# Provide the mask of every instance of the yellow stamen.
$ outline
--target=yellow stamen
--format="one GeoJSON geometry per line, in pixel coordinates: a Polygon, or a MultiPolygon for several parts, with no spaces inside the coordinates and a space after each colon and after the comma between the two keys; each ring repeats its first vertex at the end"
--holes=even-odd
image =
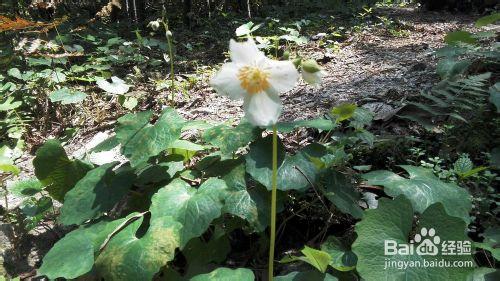
{"type": "Polygon", "coordinates": [[[238,74],[238,78],[240,82],[241,87],[246,90],[250,94],[255,94],[267,90],[270,86],[268,81],[269,73],[256,67],[246,66],[240,69],[238,74]]]}

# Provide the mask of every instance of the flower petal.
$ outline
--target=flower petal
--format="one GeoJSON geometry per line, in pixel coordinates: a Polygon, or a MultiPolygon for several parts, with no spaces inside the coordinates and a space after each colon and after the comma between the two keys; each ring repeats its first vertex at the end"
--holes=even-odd
{"type": "Polygon", "coordinates": [[[249,122],[256,126],[267,126],[275,124],[277,122],[282,110],[282,103],[277,94],[269,91],[267,92],[262,92],[250,95],[245,98],[244,104],[245,116],[249,122]]]}
{"type": "Polygon", "coordinates": [[[287,92],[293,88],[297,82],[299,77],[299,74],[294,65],[291,61],[282,61],[268,60],[268,65],[270,74],[269,79],[270,83],[276,92],[280,93],[287,92]]]}
{"type": "Polygon", "coordinates": [[[237,42],[231,38],[229,47],[230,51],[230,56],[232,61],[237,63],[246,64],[252,64],[265,58],[265,54],[259,51],[253,39],[249,39],[245,42],[237,42]]]}
{"type": "Polygon", "coordinates": [[[233,62],[224,64],[219,72],[210,80],[210,84],[219,94],[224,95],[232,99],[238,99],[243,98],[246,92],[240,85],[240,81],[237,76],[239,69],[239,65],[233,62]]]}

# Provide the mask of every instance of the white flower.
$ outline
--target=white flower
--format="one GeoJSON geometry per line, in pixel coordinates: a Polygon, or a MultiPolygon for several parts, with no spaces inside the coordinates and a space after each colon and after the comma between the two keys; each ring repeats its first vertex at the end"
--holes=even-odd
{"type": "Polygon", "coordinates": [[[160,19],[154,21],[152,21],[148,23],[147,27],[152,29],[153,31],[157,31],[159,29],[160,25],[160,19]]]}
{"type": "Polygon", "coordinates": [[[257,126],[268,126],[276,123],[281,113],[282,108],[282,104],[278,94],[284,92],[291,90],[295,85],[300,75],[291,61],[277,61],[267,58],[264,53],[260,52],[252,39],[247,40],[249,41],[239,43],[233,40],[230,41],[230,52],[231,62],[224,64],[219,72],[210,82],[217,92],[232,99],[244,98],[244,108],[248,121],[257,126]]]}
{"type": "Polygon", "coordinates": [[[130,85],[125,84],[125,81],[115,76],[113,76],[112,78],[111,76],[112,83],[111,83],[104,79],[100,79],[96,81],[98,87],[107,92],[116,95],[122,95],[128,92],[130,85]]]}
{"type": "Polygon", "coordinates": [[[313,86],[319,86],[319,84],[321,84],[323,76],[326,74],[322,69],[317,63],[316,61],[312,60],[307,60],[302,63],[302,77],[304,81],[313,86]]]}

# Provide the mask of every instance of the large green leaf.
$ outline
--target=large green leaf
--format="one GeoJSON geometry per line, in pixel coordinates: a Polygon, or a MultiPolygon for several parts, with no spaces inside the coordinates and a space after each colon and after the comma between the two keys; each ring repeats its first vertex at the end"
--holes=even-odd
{"type": "Polygon", "coordinates": [[[44,275],[51,279],[61,278],[72,279],[82,275],[90,271],[94,264],[94,256],[98,251],[100,246],[105,240],[107,236],[111,232],[127,218],[122,219],[110,222],[102,221],[90,226],[83,226],[67,234],[54,245],[48,253],[44,256],[42,265],[38,271],[38,275],[42,276],[44,275]]]}
{"type": "Polygon", "coordinates": [[[482,17],[477,20],[475,24],[476,27],[482,27],[487,25],[492,24],[498,21],[500,21],[500,13],[496,12],[490,15],[482,17]]]}
{"type": "MultiPolygon", "coordinates": [[[[278,175],[277,188],[284,191],[293,189],[300,190],[304,190],[311,186],[311,183],[315,183],[319,179],[320,169],[310,159],[320,158],[326,154],[326,148],[319,144],[311,144],[299,151],[294,156],[285,155],[283,144],[279,140],[278,147],[278,175]]],[[[250,145],[250,150],[246,157],[246,171],[256,180],[265,186],[268,190],[272,189],[271,179],[272,175],[272,136],[258,140],[250,145]]]]}
{"type": "Polygon", "coordinates": [[[245,177],[245,168],[244,164],[240,164],[234,168],[223,178],[228,186],[229,187],[228,194],[225,200],[225,204],[224,208],[225,212],[235,215],[242,218],[246,220],[251,224],[258,225],[258,208],[256,202],[252,198],[246,188],[245,177]],[[242,178],[243,182],[237,180],[242,178]]]}
{"type": "Polygon", "coordinates": [[[444,39],[446,43],[452,45],[460,43],[474,44],[478,41],[473,37],[473,34],[469,32],[461,30],[457,30],[459,31],[454,31],[447,34],[444,39]]]}
{"type": "Polygon", "coordinates": [[[385,193],[393,197],[403,194],[412,201],[412,206],[417,212],[421,213],[431,205],[438,202],[442,203],[449,215],[461,218],[466,222],[470,221],[469,213],[472,207],[470,196],[467,191],[453,183],[447,183],[440,180],[434,175],[432,171],[422,167],[408,166],[400,166],[410,174],[408,179],[389,171],[373,171],[362,176],[367,180],[369,185],[379,185],[384,186],[385,193]]]}
{"type": "Polygon", "coordinates": [[[63,202],[65,194],[82,178],[93,167],[89,164],[78,160],[71,161],[68,157],[65,151],[58,140],[48,140],[43,146],[39,148],[33,161],[36,177],[44,184],[51,197],[61,202],[63,202]]]}
{"type": "Polygon", "coordinates": [[[169,149],[178,149],[183,150],[196,152],[205,150],[211,147],[207,146],[200,145],[186,140],[175,140],[169,147],[169,149]]]}
{"type": "Polygon", "coordinates": [[[405,255],[401,252],[391,255],[387,255],[383,246],[391,241],[401,244],[413,243],[414,238],[410,237],[414,216],[411,202],[402,195],[393,200],[382,198],[377,209],[366,210],[362,220],[356,224],[355,230],[358,237],[352,246],[352,250],[358,257],[357,270],[363,279],[370,281],[385,280],[383,281],[402,280],[427,281],[456,280],[466,280],[468,274],[472,273],[473,267],[464,266],[454,267],[424,266],[424,260],[429,261],[442,260],[446,262],[461,261],[473,264],[472,255],[443,255],[441,244],[447,241],[466,241],[470,243],[466,235],[466,223],[459,218],[449,216],[441,203],[433,204],[423,212],[417,224],[423,239],[419,245],[413,245],[415,249],[422,245],[429,245],[437,247],[436,255],[418,255],[416,250],[405,255]],[[421,229],[435,229],[435,234],[421,229]],[[407,261],[407,267],[397,265],[407,261]],[[416,263],[412,267],[410,262],[416,263]],[[398,266],[390,266],[394,263],[398,266]],[[428,236],[424,236],[424,231],[428,236]],[[418,262],[421,266],[416,266],[418,262]]]}
{"type": "Polygon", "coordinates": [[[375,115],[373,112],[365,108],[361,107],[357,107],[355,110],[349,123],[349,127],[350,126],[356,129],[356,131],[360,131],[371,123],[375,115]]]}
{"type": "Polygon", "coordinates": [[[61,102],[61,104],[65,104],[78,103],[83,101],[87,96],[86,94],[80,91],[75,91],[65,87],[60,89],[59,89],[49,94],[49,99],[53,102],[61,102]]]}
{"type": "Polygon", "coordinates": [[[90,149],[89,153],[96,152],[94,153],[100,152],[107,151],[111,150],[116,147],[120,144],[117,138],[116,139],[116,135],[114,135],[104,140],[95,146],[94,148],[90,149]]]}
{"type": "Polygon", "coordinates": [[[191,239],[182,250],[182,253],[186,260],[187,268],[184,270],[182,275],[171,267],[166,269],[163,273],[161,280],[176,281],[185,281],[196,275],[210,272],[214,267],[214,265],[222,263],[226,259],[227,255],[231,250],[231,246],[228,237],[224,235],[220,237],[213,235],[209,242],[205,242],[199,238],[191,239]]]}
{"type": "Polygon", "coordinates": [[[145,162],[151,157],[157,155],[171,146],[180,136],[181,130],[184,125],[184,119],[177,114],[174,109],[166,108],[157,121],[153,126],[149,121],[153,113],[149,111],[142,112],[135,114],[128,114],[118,119],[118,125],[116,129],[116,137],[122,146],[122,153],[129,159],[132,166],[134,167],[141,163],[145,162]]]}
{"type": "Polygon", "coordinates": [[[340,173],[335,171],[331,171],[325,176],[324,194],[328,200],[330,200],[337,208],[343,212],[351,215],[355,218],[358,219],[362,217],[362,210],[359,206],[360,195],[354,188],[354,187],[348,179],[347,177],[340,173]]]}
{"type": "MultiPolygon", "coordinates": [[[[228,188],[225,196],[223,212],[237,216],[247,221],[252,229],[252,231],[263,232],[270,222],[270,193],[266,188],[259,184],[253,187],[247,188],[245,162],[244,158],[230,159],[219,161],[217,157],[215,162],[204,169],[203,171],[207,177],[220,177],[225,181],[228,188]]],[[[278,191],[277,204],[278,211],[283,205],[283,197],[278,191]]]]}
{"type": "Polygon", "coordinates": [[[128,191],[132,185],[135,177],[134,173],[128,169],[115,174],[113,169],[118,162],[113,162],[101,166],[88,172],[85,177],[78,182],[73,189],[66,194],[64,204],[61,209],[60,221],[65,225],[80,224],[90,219],[95,219],[112,208],[128,191]]]}
{"type": "Polygon", "coordinates": [[[247,187],[246,182],[246,174],[245,163],[243,158],[239,158],[237,159],[233,159],[221,161],[212,166],[207,172],[208,172],[214,176],[220,175],[227,185],[229,190],[239,191],[242,190],[246,190],[247,187]]]}
{"type": "Polygon", "coordinates": [[[180,230],[182,247],[192,238],[200,236],[208,227],[213,220],[221,215],[221,211],[223,207],[223,202],[227,189],[225,182],[220,179],[211,178],[206,181],[197,189],[193,188],[188,184],[180,179],[176,179],[159,191],[155,196],[151,206],[151,210],[156,208],[161,211],[164,216],[171,216],[176,220],[182,224],[182,229],[180,230]]]}
{"type": "MultiPolygon", "coordinates": [[[[44,259],[44,263],[39,273],[54,278],[60,277],[74,278],[88,272],[92,267],[94,260],[94,254],[98,255],[95,264],[98,273],[107,280],[150,280],[158,270],[174,257],[175,249],[183,246],[191,239],[198,236],[205,232],[212,220],[220,216],[226,187],[225,182],[219,179],[212,178],[204,182],[197,190],[178,178],[158,191],[151,200],[150,215],[149,222],[142,216],[133,213],[128,218],[106,223],[99,223],[73,231],[57,243],[44,259]],[[97,252],[107,236],[111,238],[101,253],[97,252]],[[82,245],[93,245],[84,249],[82,245]],[[71,258],[77,254],[79,258],[71,258]]],[[[102,173],[106,173],[111,166],[95,170],[96,179],[102,173]]]]}
{"type": "Polygon", "coordinates": [[[87,228],[81,228],[72,232],[56,244],[44,260],[44,264],[39,273],[54,278],[59,277],[74,278],[89,271],[94,260],[94,254],[98,255],[95,264],[98,274],[108,280],[151,280],[161,267],[174,258],[176,248],[181,248],[191,239],[200,235],[206,231],[212,220],[220,216],[226,187],[225,182],[219,179],[211,178],[206,181],[197,190],[181,180],[175,180],[158,191],[151,200],[150,219],[146,220],[143,216],[132,214],[129,218],[111,222],[106,224],[98,223],[87,228]],[[111,237],[101,253],[97,252],[107,237],[111,237]],[[94,245],[89,249],[87,247],[83,253],[80,244],[94,245]],[[72,255],[81,254],[78,259],[71,259],[72,255]]]}
{"type": "Polygon", "coordinates": [[[150,280],[159,269],[174,257],[175,249],[179,247],[182,249],[188,241],[204,233],[214,218],[220,217],[223,204],[223,195],[226,189],[225,182],[219,179],[210,178],[197,189],[190,186],[182,180],[177,179],[161,189],[153,196],[150,210],[151,216],[148,230],[139,240],[136,234],[141,226],[142,220],[137,221],[128,226],[113,237],[102,253],[96,260],[96,265],[101,275],[108,280],[150,280]]]}
{"type": "MultiPolygon", "coordinates": [[[[184,275],[185,279],[200,274],[209,272],[214,263],[222,263],[226,258],[229,252],[231,251],[230,242],[227,236],[217,237],[214,235],[211,240],[205,243],[199,238],[195,238],[189,241],[183,249],[182,252],[187,262],[187,271],[184,275]]],[[[166,280],[170,280],[167,276],[166,280]]]]}
{"type": "Polygon", "coordinates": [[[436,67],[436,71],[439,76],[443,79],[447,78],[454,77],[465,72],[472,63],[471,61],[467,60],[459,60],[452,58],[446,58],[439,61],[436,67]]]}
{"type": "Polygon", "coordinates": [[[269,222],[269,192],[263,188],[257,187],[247,190],[245,164],[243,158],[235,159],[221,161],[213,165],[205,172],[211,176],[221,176],[228,188],[227,190],[223,212],[237,216],[247,221],[252,228],[258,232],[264,231],[269,222]]]}
{"type": "Polygon", "coordinates": [[[182,131],[194,130],[198,130],[203,131],[207,129],[211,128],[217,125],[218,124],[213,124],[213,122],[209,122],[204,120],[187,120],[182,129],[182,131]]]}
{"type": "Polygon", "coordinates": [[[94,250],[92,241],[82,232],[73,231],[67,235],[56,244],[52,248],[44,258],[42,266],[38,271],[38,275],[46,275],[49,279],[53,279],[61,277],[71,279],[75,278],[90,271],[94,263],[93,257],[94,255],[94,250]],[[67,261],[72,258],[71,262],[67,261]]]}
{"type": "Polygon", "coordinates": [[[201,274],[209,272],[214,268],[214,265],[223,263],[231,249],[230,242],[227,235],[212,235],[210,241],[205,242],[200,238],[195,238],[189,241],[182,250],[182,254],[186,260],[187,268],[184,269],[182,275],[172,267],[170,267],[163,271],[163,277],[159,280],[178,281],[187,281],[192,277],[201,274]]]}
{"type": "Polygon", "coordinates": [[[260,204],[265,203],[263,199],[267,197],[255,192],[250,192],[246,190],[239,190],[237,191],[230,191],[225,201],[224,212],[240,217],[244,219],[249,222],[250,226],[254,228],[256,231],[261,232],[266,228],[268,224],[266,220],[268,217],[260,213],[259,208],[258,208],[260,204]]]}
{"type": "Polygon", "coordinates": [[[255,277],[252,271],[248,269],[242,268],[235,269],[223,268],[219,268],[209,273],[198,275],[190,279],[190,281],[232,281],[236,280],[241,281],[254,281],[255,277]]]}
{"type": "Polygon", "coordinates": [[[272,279],[275,281],[335,281],[339,280],[335,277],[327,273],[321,273],[315,270],[314,271],[298,272],[292,272],[286,275],[282,276],[277,276],[272,279]]]}
{"type": "Polygon", "coordinates": [[[151,208],[151,217],[149,227],[144,235],[139,237],[136,236],[144,222],[143,218],[133,222],[113,237],[96,260],[95,265],[100,275],[106,280],[121,280],[125,281],[130,280],[151,280],[161,267],[174,258],[175,250],[180,244],[180,229],[183,226],[172,217],[164,214],[163,209],[170,207],[165,204],[158,206],[157,193],[153,198],[153,203],[157,205],[151,208]]]}
{"type": "Polygon", "coordinates": [[[167,162],[163,162],[158,164],[148,164],[141,167],[136,170],[137,178],[134,183],[139,186],[145,186],[152,183],[158,183],[166,181],[173,179],[176,174],[184,169],[184,165],[182,161],[171,161],[167,162]]]}
{"type": "Polygon", "coordinates": [[[228,126],[223,124],[207,129],[203,135],[203,139],[207,142],[217,147],[219,147],[221,152],[225,155],[230,155],[235,152],[240,148],[245,146],[249,143],[255,139],[260,135],[261,131],[260,129],[247,122],[243,122],[235,127],[228,126]]]}
{"type": "MultiPolygon", "coordinates": [[[[277,130],[285,133],[290,132],[296,129],[297,128],[305,127],[306,128],[314,128],[319,130],[326,131],[334,129],[337,125],[335,123],[328,119],[320,118],[316,119],[306,120],[300,120],[289,122],[280,122],[276,124],[277,130]]],[[[272,130],[272,127],[267,128],[271,130],[272,130]]]]}

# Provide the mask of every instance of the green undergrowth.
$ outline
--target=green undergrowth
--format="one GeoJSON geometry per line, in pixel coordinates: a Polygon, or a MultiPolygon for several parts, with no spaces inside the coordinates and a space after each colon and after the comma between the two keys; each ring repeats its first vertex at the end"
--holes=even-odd
{"type": "MultiPolygon", "coordinates": [[[[176,95],[166,95],[153,99],[128,90],[133,87],[183,94],[196,90],[198,76],[180,75],[182,71],[200,71],[209,76],[211,68],[198,67],[187,51],[195,53],[207,45],[183,44],[174,29],[170,39],[174,37],[175,57],[170,57],[170,46],[158,34],[151,36],[140,30],[134,30],[131,37],[96,27],[100,34],[61,32],[56,36],[39,44],[45,55],[12,58],[9,69],[0,77],[2,100],[0,108],[5,117],[1,127],[6,144],[0,151],[1,180],[21,172],[14,161],[22,152],[25,138],[34,136],[30,122],[66,121],[77,107],[102,99],[103,111],[115,110],[117,120],[110,127],[112,135],[77,159],[70,157],[64,145],[72,136],[71,126],[61,127],[68,134],[39,143],[33,161],[34,177],[11,182],[3,188],[23,201],[15,210],[2,210],[2,219],[15,226],[19,238],[47,221],[66,232],[41,259],[36,275],[50,279],[111,280],[263,280],[266,273],[272,180],[272,136],[269,128],[254,127],[244,119],[236,123],[184,119],[175,108],[176,95]],[[177,80],[172,83],[166,69],[174,59],[177,80]],[[102,162],[111,151],[118,151],[118,156],[102,162]],[[49,104],[52,110],[47,110],[40,104],[49,104]],[[37,111],[47,115],[39,120],[37,111]],[[62,52],[71,56],[57,57],[62,52]]],[[[469,33],[461,31],[446,36],[447,46],[435,53],[440,57],[437,70],[443,81],[406,105],[411,108],[393,119],[409,128],[418,128],[405,135],[390,135],[369,110],[351,103],[338,105],[316,119],[276,123],[278,138],[276,280],[495,280],[498,259],[498,190],[500,164],[498,82],[498,47],[490,33],[469,33]],[[403,262],[423,262],[427,258],[456,266],[398,266],[403,262]],[[297,144],[294,135],[300,131],[312,136],[310,142],[297,144]],[[420,252],[420,241],[439,247],[436,253],[420,252]],[[450,240],[461,247],[462,254],[447,254],[450,240]],[[387,253],[387,243],[400,246],[392,253],[387,253]]],[[[301,48],[310,38],[305,30],[323,23],[304,20],[283,23],[270,18],[260,21],[234,23],[237,37],[253,36],[268,56],[285,59],[301,57],[301,48]]],[[[380,19],[382,25],[400,33],[403,27],[385,19],[380,19]]],[[[97,125],[107,118],[98,112],[87,112],[97,125]]],[[[334,34],[341,28],[331,30],[322,44],[346,34],[334,34]]],[[[478,20],[478,27],[494,23],[495,17],[478,20]]],[[[354,21],[371,16],[366,8],[354,21]]],[[[403,32],[392,36],[406,36],[403,32]]]]}

